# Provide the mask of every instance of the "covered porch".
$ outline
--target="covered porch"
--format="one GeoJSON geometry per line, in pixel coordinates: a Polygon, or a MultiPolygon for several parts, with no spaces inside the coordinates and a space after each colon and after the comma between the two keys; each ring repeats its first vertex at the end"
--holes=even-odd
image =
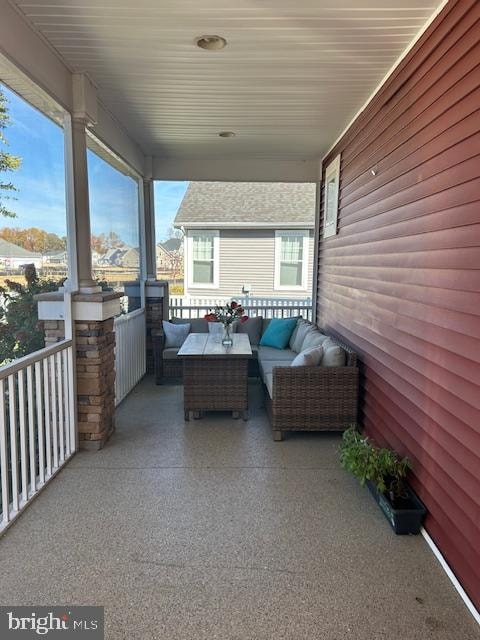
{"type": "Polygon", "coordinates": [[[64,603],[105,605],[107,638],[338,639],[403,638],[472,639],[478,634],[480,501],[479,216],[479,4],[470,0],[452,0],[421,7],[409,0],[385,8],[381,2],[269,3],[230,2],[219,19],[217,2],[118,3],[118,11],[77,2],[0,0],[0,80],[59,126],[64,144],[68,277],[62,289],[37,297],[46,347],[0,369],[0,478],[1,482],[0,597],[11,605],[64,603]],[[295,433],[282,444],[273,442],[259,382],[249,381],[250,415],[246,423],[221,414],[184,422],[181,383],[154,384],[155,341],[172,311],[200,316],[204,308],[169,304],[168,283],[157,280],[154,180],[316,182],[317,190],[312,289],[304,314],[358,355],[360,382],[358,425],[374,440],[412,458],[411,484],[428,509],[422,536],[395,537],[372,498],[338,466],[339,433],[295,433]],[[103,291],[94,272],[88,152],[92,150],[134,183],[134,224],[138,234],[138,278],[124,285],[129,313],[121,314],[120,293],[103,291]],[[201,42],[226,28],[226,49],[203,50],[201,42]]]}
{"type": "Polygon", "coordinates": [[[247,423],[220,414],[184,423],[182,386],[173,384],[159,387],[147,376],[117,409],[117,427],[107,446],[98,453],[79,452],[2,539],[0,600],[14,605],[59,602],[105,605],[106,638],[231,639],[309,638],[366,640],[396,637],[475,640],[477,627],[421,537],[396,537],[372,500],[337,464],[338,434],[296,434],[281,446],[273,442],[257,384],[250,385],[251,416],[247,423]]]}

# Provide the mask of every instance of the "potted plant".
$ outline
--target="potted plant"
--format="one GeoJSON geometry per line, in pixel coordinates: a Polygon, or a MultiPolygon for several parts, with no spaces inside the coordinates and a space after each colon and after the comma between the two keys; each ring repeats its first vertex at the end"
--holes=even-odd
{"type": "Polygon", "coordinates": [[[222,323],[224,330],[224,336],[221,343],[226,347],[231,347],[233,343],[231,336],[231,329],[234,322],[237,321],[244,322],[248,320],[248,316],[246,315],[242,306],[237,301],[232,301],[224,306],[217,306],[212,310],[211,310],[204,316],[207,321],[212,322],[217,322],[222,323]]]}
{"type": "Polygon", "coordinates": [[[424,506],[406,482],[407,473],[411,467],[411,462],[407,457],[400,458],[398,454],[391,449],[376,447],[370,439],[352,427],[344,432],[340,453],[340,461],[342,466],[356,477],[362,486],[367,485],[396,534],[418,534],[426,511],[424,506]]]}

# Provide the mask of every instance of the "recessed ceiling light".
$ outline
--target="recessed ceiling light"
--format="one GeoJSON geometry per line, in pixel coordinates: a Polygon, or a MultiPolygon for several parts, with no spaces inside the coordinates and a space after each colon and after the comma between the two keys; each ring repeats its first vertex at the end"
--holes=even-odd
{"type": "Polygon", "coordinates": [[[212,51],[216,51],[224,49],[226,47],[227,43],[226,39],[220,36],[216,35],[205,35],[196,39],[197,46],[203,49],[212,51]]]}
{"type": "Polygon", "coordinates": [[[226,138],[235,137],[236,135],[236,133],[232,131],[222,131],[218,133],[219,137],[226,138]]]}

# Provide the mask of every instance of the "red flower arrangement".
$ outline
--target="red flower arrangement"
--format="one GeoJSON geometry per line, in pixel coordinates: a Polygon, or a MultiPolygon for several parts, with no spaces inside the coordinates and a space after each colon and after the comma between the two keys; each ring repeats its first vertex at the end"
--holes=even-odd
{"type": "Polygon", "coordinates": [[[203,317],[209,322],[221,322],[226,327],[237,320],[243,323],[249,319],[242,306],[237,301],[233,301],[223,306],[217,306],[203,317]]]}

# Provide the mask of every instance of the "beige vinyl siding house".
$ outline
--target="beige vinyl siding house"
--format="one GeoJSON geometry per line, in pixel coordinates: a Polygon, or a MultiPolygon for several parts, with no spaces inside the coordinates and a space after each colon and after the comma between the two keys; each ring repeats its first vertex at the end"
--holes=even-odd
{"type": "Polygon", "coordinates": [[[237,296],[247,293],[254,297],[298,298],[303,299],[311,297],[314,252],[315,184],[265,183],[190,183],[174,223],[184,234],[185,295],[195,298],[209,298],[237,296]]]}

